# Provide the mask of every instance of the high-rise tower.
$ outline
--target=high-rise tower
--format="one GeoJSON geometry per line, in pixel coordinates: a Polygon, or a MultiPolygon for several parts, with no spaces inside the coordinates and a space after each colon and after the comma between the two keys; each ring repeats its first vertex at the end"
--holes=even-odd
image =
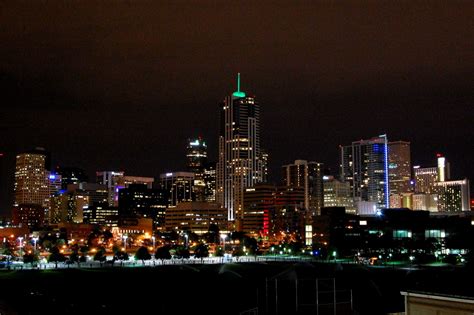
{"type": "Polygon", "coordinates": [[[283,181],[286,187],[299,187],[304,188],[305,196],[305,201],[304,206],[305,210],[310,211],[310,215],[315,215],[320,214],[321,207],[323,207],[323,192],[322,163],[314,162],[303,160],[295,160],[294,164],[285,165],[283,166],[284,176],[283,181]]]}
{"type": "Polygon", "coordinates": [[[241,228],[240,224],[243,217],[243,196],[245,188],[254,186],[255,184],[263,181],[264,167],[264,161],[261,155],[260,144],[260,107],[254,96],[248,95],[240,90],[240,72],[237,79],[237,91],[226,97],[220,106],[219,156],[217,166],[217,202],[228,210],[228,221],[235,221],[237,230],[241,228]]]}
{"type": "Polygon", "coordinates": [[[410,153],[410,142],[402,141],[388,142],[388,158],[389,178],[390,194],[399,194],[406,193],[410,191],[411,168],[410,153]]]}
{"type": "Polygon", "coordinates": [[[49,199],[49,187],[50,155],[42,148],[36,148],[36,149],[16,156],[16,164],[14,190],[15,196],[14,202],[16,206],[20,204],[34,204],[46,207],[49,199]]]}
{"type": "Polygon", "coordinates": [[[188,141],[186,157],[187,155],[187,167],[189,172],[200,173],[204,170],[204,167],[207,161],[207,145],[205,141],[200,137],[194,139],[189,139],[188,141]]]}
{"type": "Polygon", "coordinates": [[[388,144],[386,135],[379,136],[366,140],[355,141],[350,145],[340,147],[341,153],[341,179],[344,181],[349,181],[351,188],[354,201],[373,202],[376,209],[389,208],[388,160],[388,144]]]}
{"type": "Polygon", "coordinates": [[[207,146],[204,140],[200,137],[194,139],[189,139],[188,142],[186,154],[187,158],[187,167],[188,171],[194,173],[194,182],[193,186],[195,198],[195,200],[200,201],[206,201],[206,185],[204,173],[207,165],[207,146]]]}

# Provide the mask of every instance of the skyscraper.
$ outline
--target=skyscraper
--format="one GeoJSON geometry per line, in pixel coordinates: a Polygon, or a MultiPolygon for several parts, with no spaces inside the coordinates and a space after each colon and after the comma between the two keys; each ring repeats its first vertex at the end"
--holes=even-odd
{"type": "Polygon", "coordinates": [[[323,205],[323,192],[322,163],[314,162],[309,162],[305,160],[295,160],[294,164],[284,165],[283,168],[284,174],[283,182],[288,187],[299,187],[304,189],[305,195],[305,199],[304,208],[309,211],[313,215],[319,214],[320,210],[323,205]]]}
{"type": "Polygon", "coordinates": [[[195,139],[189,139],[188,141],[186,157],[187,155],[187,168],[189,172],[202,173],[203,170],[207,161],[207,146],[206,142],[201,138],[203,137],[199,137],[195,139]]]}
{"type": "Polygon", "coordinates": [[[75,167],[59,167],[59,165],[56,169],[57,175],[58,173],[61,177],[62,183],[62,189],[67,189],[68,184],[78,184],[82,182],[88,182],[88,177],[83,169],[75,167]]]}
{"type": "Polygon", "coordinates": [[[324,207],[344,207],[346,212],[346,213],[350,213],[355,214],[354,201],[352,197],[351,190],[349,182],[341,182],[332,176],[323,176],[323,182],[324,194],[323,192],[324,200],[324,207]]]}
{"type": "Polygon", "coordinates": [[[435,167],[422,168],[419,166],[414,166],[413,169],[414,169],[415,189],[415,193],[421,193],[430,194],[434,193],[434,185],[437,181],[438,175],[438,169],[435,167]]]}
{"type": "Polygon", "coordinates": [[[124,172],[122,171],[96,171],[97,183],[99,184],[107,186],[109,193],[109,206],[118,206],[118,197],[119,189],[125,187],[120,185],[121,182],[123,182],[124,172]]]}
{"type": "Polygon", "coordinates": [[[208,162],[205,167],[204,172],[205,194],[205,201],[210,202],[216,202],[216,163],[214,162],[208,162]]]}
{"type": "Polygon", "coordinates": [[[401,194],[410,191],[411,168],[410,151],[410,142],[402,141],[397,141],[393,142],[388,142],[388,158],[389,180],[390,194],[401,194]]]}
{"type": "Polygon", "coordinates": [[[194,182],[193,186],[195,198],[195,200],[200,201],[206,201],[206,189],[205,176],[204,174],[207,163],[207,146],[204,140],[200,137],[199,137],[195,139],[189,139],[187,147],[187,167],[188,171],[194,173],[194,182]]]}
{"type": "Polygon", "coordinates": [[[469,180],[465,179],[464,180],[444,181],[440,181],[435,183],[435,189],[438,195],[438,211],[445,212],[453,212],[470,211],[470,207],[469,203],[470,201],[469,180]]]}
{"type": "Polygon", "coordinates": [[[386,135],[382,135],[366,140],[355,141],[350,145],[344,146],[340,146],[341,162],[341,180],[350,182],[353,197],[355,201],[369,202],[374,203],[375,209],[388,208],[389,206],[388,160],[388,144],[386,135]]]}
{"type": "Polygon", "coordinates": [[[143,217],[152,218],[155,227],[164,227],[164,218],[165,212],[168,202],[167,195],[164,190],[148,188],[146,184],[131,184],[126,188],[120,189],[119,194],[119,215],[122,217],[143,217]]]}
{"type": "Polygon", "coordinates": [[[194,180],[194,173],[190,172],[168,172],[160,175],[160,185],[161,189],[165,191],[167,195],[168,199],[168,206],[172,207],[182,202],[186,202],[195,201],[195,195],[193,190],[194,180]]]}
{"type": "Polygon", "coordinates": [[[16,163],[14,189],[14,202],[15,206],[22,204],[33,204],[42,206],[46,209],[49,197],[49,179],[50,161],[49,154],[42,148],[36,148],[36,149],[16,156],[16,163]]]}
{"type": "Polygon", "coordinates": [[[263,159],[260,148],[260,107],[254,96],[248,95],[240,90],[240,74],[238,74],[237,85],[237,91],[226,97],[220,105],[219,153],[217,167],[217,202],[228,210],[228,221],[235,221],[237,230],[241,229],[241,222],[243,215],[243,196],[245,188],[254,186],[255,184],[263,181],[262,170],[264,166],[263,159]]]}

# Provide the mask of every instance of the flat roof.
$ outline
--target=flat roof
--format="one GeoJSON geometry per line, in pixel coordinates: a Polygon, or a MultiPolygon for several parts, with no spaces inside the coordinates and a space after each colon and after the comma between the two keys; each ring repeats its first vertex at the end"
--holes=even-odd
{"type": "Polygon", "coordinates": [[[408,297],[414,297],[430,299],[435,300],[447,301],[456,302],[460,302],[470,304],[474,304],[474,297],[462,296],[458,295],[454,295],[439,293],[432,292],[414,291],[400,291],[401,295],[408,297]]]}

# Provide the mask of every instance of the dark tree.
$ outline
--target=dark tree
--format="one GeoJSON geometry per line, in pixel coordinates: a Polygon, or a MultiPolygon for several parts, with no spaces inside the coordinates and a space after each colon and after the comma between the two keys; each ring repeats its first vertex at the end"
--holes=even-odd
{"type": "Polygon", "coordinates": [[[121,251],[117,251],[114,256],[114,260],[121,260],[125,261],[129,260],[129,255],[125,252],[121,251]]]}
{"type": "Polygon", "coordinates": [[[219,246],[219,247],[216,248],[215,252],[215,256],[219,257],[223,257],[224,256],[224,252],[223,248],[219,246]]]}
{"type": "Polygon", "coordinates": [[[23,256],[23,261],[25,264],[28,263],[32,264],[39,261],[39,260],[38,256],[32,253],[30,254],[28,253],[23,256]]]}
{"type": "Polygon", "coordinates": [[[179,245],[176,249],[176,254],[177,258],[186,258],[186,259],[190,257],[190,255],[189,251],[186,247],[180,246],[179,245]]]}
{"type": "Polygon", "coordinates": [[[210,243],[219,243],[220,239],[220,232],[219,228],[217,224],[210,224],[209,229],[207,234],[206,232],[206,238],[209,244],[210,243]]]}
{"type": "Polygon", "coordinates": [[[144,265],[144,260],[150,260],[151,258],[151,256],[149,252],[148,253],[148,248],[144,246],[143,246],[139,248],[135,254],[135,259],[137,260],[141,260],[144,265]]]}
{"type": "Polygon", "coordinates": [[[58,262],[64,262],[66,259],[66,257],[62,254],[58,248],[59,247],[55,247],[51,248],[51,253],[49,257],[48,258],[48,262],[54,262],[55,264],[56,269],[58,265],[58,262]]]}
{"type": "Polygon", "coordinates": [[[170,248],[171,250],[170,246],[164,246],[158,248],[155,253],[155,258],[158,259],[164,260],[167,259],[171,259],[170,248]]]}
{"type": "Polygon", "coordinates": [[[194,251],[194,256],[197,258],[204,258],[209,256],[209,253],[208,246],[202,243],[201,243],[197,245],[194,251]]]}
{"type": "Polygon", "coordinates": [[[106,259],[105,252],[105,248],[101,247],[100,247],[95,254],[93,259],[95,260],[93,261],[97,261],[104,262],[106,259]]]}
{"type": "Polygon", "coordinates": [[[256,255],[258,248],[257,240],[255,238],[245,237],[243,243],[244,245],[248,251],[249,254],[252,255],[256,255]]]}

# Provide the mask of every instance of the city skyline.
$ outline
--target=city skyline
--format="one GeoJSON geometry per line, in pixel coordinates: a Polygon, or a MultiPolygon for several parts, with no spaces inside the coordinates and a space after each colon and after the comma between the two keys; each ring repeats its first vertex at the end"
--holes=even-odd
{"type": "Polygon", "coordinates": [[[38,146],[51,150],[54,164],[84,168],[92,179],[96,171],[107,169],[126,170],[128,174],[158,177],[161,172],[184,169],[186,140],[199,134],[207,141],[209,160],[217,160],[218,104],[235,86],[235,73],[242,72],[242,90],[254,92],[262,107],[261,124],[266,131],[261,136],[262,147],[268,150],[271,181],[279,181],[280,167],[297,159],[320,161],[338,174],[338,146],[385,133],[390,141],[411,141],[412,165],[435,166],[435,153],[442,153],[452,162],[452,178],[474,178],[469,145],[472,141],[471,108],[474,98],[472,52],[469,3],[459,3],[428,7],[421,4],[398,5],[385,3],[345,6],[323,3],[290,5],[280,2],[271,7],[265,4],[238,4],[218,8],[204,2],[199,8],[178,4],[118,4],[114,6],[72,4],[68,7],[53,3],[39,4],[6,3],[2,12],[0,40],[9,45],[0,54],[0,83],[2,103],[0,114],[0,211],[8,213],[12,198],[14,161],[17,154],[38,146]]]}

